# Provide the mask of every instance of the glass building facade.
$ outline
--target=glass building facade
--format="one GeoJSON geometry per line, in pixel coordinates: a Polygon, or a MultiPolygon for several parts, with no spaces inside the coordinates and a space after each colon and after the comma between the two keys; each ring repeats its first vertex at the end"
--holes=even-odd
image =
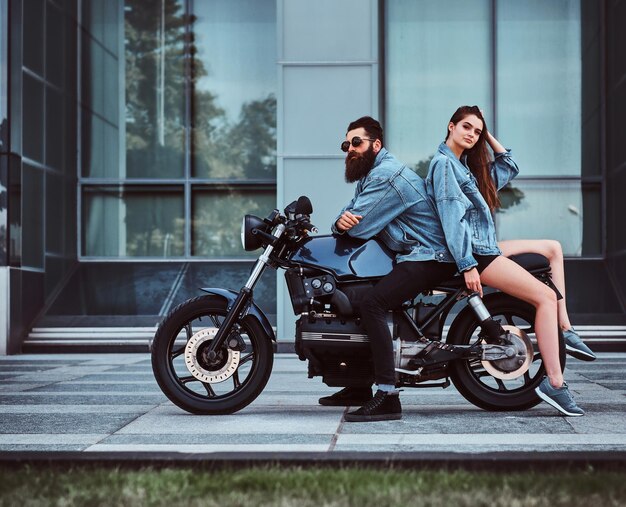
{"type": "MultiPolygon", "coordinates": [[[[513,151],[522,173],[501,195],[503,205],[496,215],[499,239],[550,238],[560,240],[567,258],[568,305],[575,324],[626,324],[626,240],[616,216],[625,207],[619,193],[626,188],[626,172],[618,133],[626,101],[626,70],[621,53],[625,2],[581,0],[379,0],[366,0],[357,13],[347,0],[198,0],[0,0],[0,299],[0,329],[7,353],[22,350],[32,328],[153,326],[177,304],[207,286],[239,288],[246,279],[256,254],[242,251],[239,238],[240,218],[247,213],[262,215],[304,194],[312,196],[321,233],[353,191],[341,181],[342,155],[336,148],[349,121],[366,113],[383,119],[388,150],[423,175],[453,112],[461,104],[479,104],[490,128],[513,151]]],[[[267,274],[254,297],[276,326],[280,340],[293,341],[282,280],[267,274]]]]}

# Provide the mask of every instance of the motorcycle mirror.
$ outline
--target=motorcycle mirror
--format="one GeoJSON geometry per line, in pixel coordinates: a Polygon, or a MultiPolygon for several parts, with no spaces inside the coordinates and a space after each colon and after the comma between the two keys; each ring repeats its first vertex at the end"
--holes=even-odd
{"type": "Polygon", "coordinates": [[[295,213],[297,215],[308,215],[312,214],[313,210],[311,200],[306,196],[300,196],[296,204],[295,213]]]}
{"type": "Polygon", "coordinates": [[[285,207],[284,212],[286,216],[293,215],[295,214],[297,203],[298,202],[294,201],[285,207]]]}

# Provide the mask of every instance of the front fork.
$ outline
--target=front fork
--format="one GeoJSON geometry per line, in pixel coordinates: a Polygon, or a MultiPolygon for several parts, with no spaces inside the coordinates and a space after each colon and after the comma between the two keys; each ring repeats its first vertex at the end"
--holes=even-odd
{"type": "Polygon", "coordinates": [[[468,298],[468,303],[474,312],[481,326],[481,332],[479,336],[484,339],[487,343],[496,344],[501,341],[501,335],[505,333],[499,321],[493,319],[490,313],[484,304],[483,300],[478,293],[474,292],[468,298]]]}
{"type": "MultiPolygon", "coordinates": [[[[225,320],[218,329],[214,338],[211,342],[207,353],[209,361],[217,356],[217,352],[222,347],[228,336],[233,326],[240,318],[242,313],[247,309],[253,293],[253,289],[260,278],[262,274],[269,264],[269,257],[274,248],[273,244],[269,244],[256,262],[246,283],[241,289],[233,304],[228,310],[225,320]]],[[[280,224],[273,230],[272,235],[278,239],[282,235],[285,229],[284,224],[280,224]]]]}

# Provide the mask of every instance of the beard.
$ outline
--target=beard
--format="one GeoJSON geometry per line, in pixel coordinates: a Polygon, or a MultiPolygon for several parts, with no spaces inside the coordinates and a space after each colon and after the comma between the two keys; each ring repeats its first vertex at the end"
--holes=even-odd
{"type": "Polygon", "coordinates": [[[374,153],[373,146],[370,144],[369,148],[364,153],[358,153],[354,151],[347,154],[345,161],[345,179],[347,183],[353,183],[365,177],[369,173],[373,166],[376,157],[376,153],[374,153]]]}

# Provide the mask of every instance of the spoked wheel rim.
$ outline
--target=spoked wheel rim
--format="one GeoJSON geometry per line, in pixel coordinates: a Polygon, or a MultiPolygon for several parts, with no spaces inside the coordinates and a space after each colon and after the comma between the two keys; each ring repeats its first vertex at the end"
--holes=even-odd
{"type": "Polygon", "coordinates": [[[212,340],[224,321],[225,313],[213,310],[206,310],[184,323],[173,337],[167,349],[169,372],[172,379],[185,393],[197,399],[208,401],[220,401],[236,396],[253,380],[255,371],[258,367],[259,347],[259,338],[243,323],[238,324],[230,334],[224,346],[216,353],[215,357],[209,357],[207,351],[212,340]],[[236,348],[229,348],[227,343],[237,343],[236,348]]]}
{"type": "MultiPolygon", "coordinates": [[[[503,379],[495,377],[485,369],[480,359],[473,359],[465,363],[465,367],[473,381],[484,389],[498,395],[513,395],[533,389],[540,383],[545,374],[545,370],[537,342],[534,323],[534,316],[518,310],[504,310],[497,312],[492,312],[492,317],[496,320],[500,320],[501,324],[517,327],[527,334],[533,346],[533,357],[528,370],[520,376],[512,379],[503,379]]],[[[477,323],[463,338],[463,343],[473,344],[481,340],[478,336],[481,327],[477,323]]]]}

